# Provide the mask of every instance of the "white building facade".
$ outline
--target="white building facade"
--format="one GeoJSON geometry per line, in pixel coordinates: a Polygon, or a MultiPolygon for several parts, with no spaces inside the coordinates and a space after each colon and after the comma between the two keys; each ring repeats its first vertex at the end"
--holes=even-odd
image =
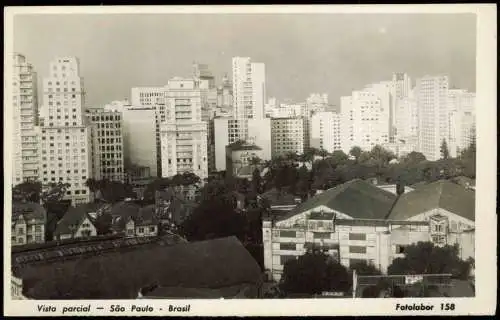
{"type": "Polygon", "coordinates": [[[166,97],[167,118],[166,122],[161,125],[162,175],[167,177],[186,172],[192,172],[202,179],[208,177],[208,123],[202,120],[202,91],[199,86],[199,83],[193,79],[174,78],[168,82],[168,89],[166,97]]]}
{"type": "Polygon", "coordinates": [[[37,129],[38,121],[37,80],[37,75],[32,65],[26,59],[23,55],[17,54],[13,54],[12,93],[13,126],[12,163],[12,183],[16,185],[25,181],[32,181],[38,179],[39,172],[38,153],[39,133],[37,129]]]}
{"type": "Polygon", "coordinates": [[[305,130],[305,119],[301,116],[296,118],[271,118],[271,139],[272,157],[285,155],[289,153],[294,153],[303,154],[306,148],[305,141],[306,137],[305,130]]]}
{"type": "Polygon", "coordinates": [[[40,170],[42,183],[68,183],[69,185],[65,199],[71,199],[73,204],[86,203],[92,200],[89,190],[85,185],[86,180],[92,176],[91,128],[85,116],[85,94],[83,80],[80,75],[78,58],[72,57],[62,57],[54,59],[50,64],[50,75],[43,80],[43,106],[40,113],[41,121],[40,162],[41,166],[40,170]]]}
{"type": "Polygon", "coordinates": [[[340,118],[340,114],[333,112],[326,111],[324,112],[316,112],[311,116],[310,125],[310,146],[319,149],[323,149],[330,153],[332,153],[337,150],[341,150],[340,118]]]}

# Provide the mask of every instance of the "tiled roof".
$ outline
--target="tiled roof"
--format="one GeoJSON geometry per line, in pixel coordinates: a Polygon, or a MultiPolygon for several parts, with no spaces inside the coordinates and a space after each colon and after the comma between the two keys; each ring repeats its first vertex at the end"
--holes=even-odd
{"type": "Polygon", "coordinates": [[[217,289],[244,284],[258,284],[262,280],[260,267],[251,255],[236,237],[230,237],[170,246],[155,245],[143,246],[135,250],[131,248],[125,251],[104,253],[90,256],[76,260],[60,261],[48,264],[28,266],[19,271],[19,276],[24,279],[37,278],[33,288],[25,288],[31,297],[37,299],[57,298],[76,299],[135,299],[140,289],[156,284],[160,287],[172,287],[217,289]],[[56,286],[57,290],[47,289],[56,286]]]}
{"type": "Polygon", "coordinates": [[[136,225],[139,226],[154,225],[158,224],[158,221],[155,216],[155,205],[148,205],[148,206],[141,208],[138,213],[137,217],[133,218],[136,225]]]}
{"type": "Polygon", "coordinates": [[[12,202],[12,221],[15,221],[22,214],[25,219],[29,220],[34,219],[41,220],[45,220],[47,215],[46,210],[40,205],[36,203],[30,202],[12,202]]]}
{"type": "Polygon", "coordinates": [[[421,213],[437,208],[441,208],[470,220],[475,221],[475,192],[453,182],[445,180],[440,180],[420,187],[411,192],[401,195],[388,216],[388,219],[395,220],[406,220],[421,213]]]}
{"type": "Polygon", "coordinates": [[[355,179],[335,187],[327,190],[309,199],[296,207],[286,215],[279,218],[281,220],[287,219],[293,216],[320,206],[325,206],[329,208],[345,214],[355,219],[383,219],[390,210],[396,198],[394,194],[379,188],[368,182],[359,179],[355,179]]]}
{"type": "Polygon", "coordinates": [[[54,234],[56,235],[69,234],[73,234],[77,230],[78,226],[82,223],[85,218],[87,218],[92,221],[92,218],[88,214],[88,213],[97,211],[100,207],[100,205],[92,203],[84,204],[75,207],[70,207],[68,211],[57,224],[54,234]]]}

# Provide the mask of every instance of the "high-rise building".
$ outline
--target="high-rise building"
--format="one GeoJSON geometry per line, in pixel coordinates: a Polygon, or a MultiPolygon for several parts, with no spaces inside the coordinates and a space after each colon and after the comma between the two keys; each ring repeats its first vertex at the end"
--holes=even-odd
{"type": "Polygon", "coordinates": [[[416,94],[419,116],[419,132],[418,147],[420,152],[423,153],[427,160],[434,161],[441,158],[441,146],[443,141],[449,142],[449,120],[450,112],[448,96],[448,91],[449,81],[447,76],[426,76],[416,80],[416,94]]]}
{"type": "Polygon", "coordinates": [[[306,104],[309,115],[307,116],[310,117],[311,113],[317,112],[321,112],[326,111],[328,104],[328,94],[324,93],[325,94],[312,93],[306,100],[306,104]]]}
{"type": "Polygon", "coordinates": [[[161,126],[161,151],[162,167],[163,169],[162,176],[167,177],[186,172],[192,172],[202,179],[208,177],[208,154],[207,150],[208,136],[208,122],[201,120],[207,116],[203,116],[202,103],[203,95],[202,90],[199,86],[200,83],[194,79],[176,78],[171,79],[168,83],[168,88],[166,96],[167,119],[161,126]]]}
{"type": "Polygon", "coordinates": [[[134,106],[150,107],[154,108],[155,112],[155,119],[156,139],[157,153],[156,151],[157,159],[157,169],[156,171],[158,176],[161,176],[162,169],[161,166],[161,150],[160,127],[161,123],[166,122],[165,95],[166,87],[135,87],[131,89],[131,104],[134,106]]]}
{"type": "Polygon", "coordinates": [[[125,169],[127,172],[133,168],[142,167],[147,167],[152,177],[157,177],[158,172],[156,130],[156,111],[154,107],[150,107],[144,106],[140,107],[136,106],[130,106],[125,108],[122,114],[123,120],[123,145],[125,169]]]}
{"type": "Polygon", "coordinates": [[[38,141],[39,137],[37,128],[38,122],[37,79],[37,75],[32,65],[26,59],[23,55],[17,54],[13,54],[13,63],[12,86],[13,84],[12,99],[13,121],[13,141],[12,148],[13,152],[12,163],[12,183],[16,185],[23,182],[37,179],[39,166],[38,161],[38,141]]]}
{"type": "Polygon", "coordinates": [[[409,96],[396,99],[395,107],[396,106],[395,112],[396,116],[395,123],[396,142],[401,140],[405,140],[405,141],[418,135],[418,113],[417,102],[414,96],[411,93],[409,96]]]}
{"type": "Polygon", "coordinates": [[[271,135],[272,157],[285,155],[289,153],[294,153],[303,154],[305,149],[305,121],[303,117],[298,117],[294,118],[275,118],[271,119],[271,135]]]}
{"type": "MultiPolygon", "coordinates": [[[[412,90],[412,82],[410,77],[405,73],[393,73],[392,77],[392,81],[390,85],[391,92],[390,111],[390,123],[391,127],[390,134],[390,142],[394,142],[401,136],[398,131],[397,121],[399,116],[398,112],[401,108],[398,104],[403,101],[403,103],[407,103],[406,98],[410,97],[412,90]]],[[[407,117],[405,115],[401,117],[407,117]]]]}
{"type": "Polygon", "coordinates": [[[323,149],[330,153],[331,153],[337,150],[341,150],[340,119],[340,114],[328,111],[323,112],[317,112],[312,115],[310,122],[310,146],[319,149],[323,149]]]}
{"type": "Polygon", "coordinates": [[[248,119],[248,135],[247,142],[255,145],[261,149],[259,153],[261,160],[266,161],[271,160],[272,154],[271,129],[271,118],[265,118],[261,119],[248,119]]]}
{"type": "Polygon", "coordinates": [[[40,149],[41,178],[43,184],[60,182],[69,184],[65,198],[71,200],[73,204],[86,203],[92,199],[88,188],[85,184],[87,179],[92,177],[91,128],[85,115],[85,94],[83,80],[80,76],[79,60],[75,57],[59,57],[50,63],[49,76],[43,79],[43,104],[40,115],[41,136],[40,149]]]}
{"type": "Polygon", "coordinates": [[[94,175],[94,179],[99,180],[106,179],[112,181],[125,181],[125,177],[123,149],[123,136],[122,125],[123,121],[121,112],[103,110],[103,108],[87,108],[87,115],[89,122],[93,124],[92,129],[92,164],[94,175]]]}
{"type": "Polygon", "coordinates": [[[222,80],[222,85],[218,87],[217,92],[217,106],[223,108],[229,108],[233,106],[233,90],[231,81],[229,79],[226,74],[224,76],[222,80]]]}
{"type": "Polygon", "coordinates": [[[461,150],[468,148],[475,138],[475,93],[469,92],[467,90],[459,89],[449,89],[448,94],[449,110],[450,114],[449,119],[449,150],[452,157],[459,155],[461,150]]]}
{"type": "Polygon", "coordinates": [[[238,122],[241,127],[238,130],[239,139],[244,140],[247,138],[248,131],[246,119],[262,119],[264,116],[264,105],[266,93],[265,66],[263,63],[253,63],[249,57],[234,57],[232,60],[233,86],[233,97],[234,117],[238,122]]]}
{"type": "Polygon", "coordinates": [[[371,85],[360,91],[353,91],[351,96],[341,97],[341,140],[342,150],[347,154],[353,146],[357,146],[364,150],[369,151],[376,145],[381,145],[389,142],[390,126],[390,87],[387,82],[384,82],[371,85]]]}

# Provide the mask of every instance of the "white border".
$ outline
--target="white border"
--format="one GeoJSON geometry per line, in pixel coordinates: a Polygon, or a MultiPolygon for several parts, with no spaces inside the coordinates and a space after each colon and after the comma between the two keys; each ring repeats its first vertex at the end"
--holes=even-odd
{"type": "MultiPolygon", "coordinates": [[[[4,298],[5,314],[14,316],[45,315],[61,315],[61,306],[73,306],[91,304],[94,311],[78,315],[174,315],[205,316],[248,315],[260,316],[267,315],[458,315],[470,314],[479,315],[494,314],[496,302],[496,212],[495,208],[496,194],[496,177],[493,173],[496,167],[496,56],[496,6],[492,4],[427,4],[423,5],[360,5],[269,6],[100,6],[78,7],[6,7],[4,14],[5,20],[4,31],[4,61],[5,79],[9,79],[12,66],[7,53],[12,52],[13,44],[13,17],[17,14],[106,14],[173,13],[182,14],[289,13],[367,13],[477,13],[477,48],[476,65],[477,79],[476,83],[477,105],[477,146],[476,213],[480,218],[476,220],[476,271],[476,298],[457,298],[395,299],[314,299],[232,300],[166,300],[40,301],[29,300],[15,301],[11,300],[10,287],[10,247],[11,169],[11,149],[12,139],[8,138],[12,128],[10,121],[13,112],[4,106],[4,213],[4,298]],[[132,304],[141,305],[154,305],[156,310],[151,313],[111,313],[107,311],[115,303],[129,308],[132,304]],[[394,310],[397,302],[405,304],[433,304],[435,310],[430,312],[411,311],[405,312],[394,310]],[[167,307],[171,304],[191,304],[190,313],[169,313],[167,307]],[[37,305],[45,304],[57,306],[58,312],[46,314],[37,311],[37,305]],[[447,302],[455,303],[455,311],[439,311],[439,304],[447,302]],[[105,307],[101,312],[94,309],[97,305],[105,307]],[[160,306],[164,311],[157,310],[160,306]]],[[[4,92],[11,92],[10,81],[4,81],[4,92]]],[[[6,95],[4,102],[9,105],[11,97],[6,95]]]]}

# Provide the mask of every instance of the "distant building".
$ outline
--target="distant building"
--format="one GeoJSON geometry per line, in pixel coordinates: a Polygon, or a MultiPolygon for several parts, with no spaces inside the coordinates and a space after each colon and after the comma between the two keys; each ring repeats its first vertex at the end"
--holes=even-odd
{"type": "Polygon", "coordinates": [[[145,187],[152,182],[156,178],[152,177],[150,167],[140,166],[130,166],[127,170],[125,177],[125,181],[132,186],[133,189],[136,194],[138,199],[142,199],[144,195],[145,187]]]}
{"type": "Polygon", "coordinates": [[[155,191],[155,208],[158,219],[163,223],[172,224],[174,226],[178,226],[184,222],[192,213],[196,206],[194,194],[190,190],[185,193],[177,188],[173,187],[170,187],[163,191],[155,191]]]}
{"type": "Polygon", "coordinates": [[[95,212],[95,208],[93,204],[88,204],[86,205],[82,205],[75,207],[71,207],[68,211],[58,223],[56,229],[54,233],[54,238],[58,240],[70,239],[79,238],[89,238],[97,235],[97,230],[92,220],[93,220],[89,213],[95,212]]]}
{"type": "Polygon", "coordinates": [[[260,148],[261,148],[261,154],[259,157],[264,161],[271,160],[272,153],[271,126],[271,119],[267,118],[262,119],[248,119],[248,135],[247,142],[254,144],[260,148]]]}
{"type": "Polygon", "coordinates": [[[312,115],[310,122],[310,146],[319,149],[325,150],[330,153],[332,153],[337,150],[341,150],[340,116],[340,114],[326,111],[327,112],[317,112],[312,115]]]}
{"type": "Polygon", "coordinates": [[[87,116],[89,122],[93,124],[92,137],[92,163],[94,179],[99,180],[107,179],[107,180],[124,182],[125,175],[124,164],[123,147],[122,114],[119,112],[107,111],[100,108],[88,109],[87,116]]]}
{"type": "Polygon", "coordinates": [[[23,293],[23,281],[22,279],[17,277],[13,274],[11,276],[11,298],[14,300],[24,300],[28,299],[23,293]]]}
{"type": "Polygon", "coordinates": [[[125,169],[127,170],[131,167],[135,166],[142,167],[149,167],[151,177],[157,177],[158,173],[157,153],[156,130],[156,115],[154,107],[142,107],[130,106],[123,111],[123,141],[125,169]]]}
{"type": "Polygon", "coordinates": [[[288,153],[294,153],[303,154],[305,149],[305,142],[306,138],[305,129],[306,131],[304,118],[299,117],[297,118],[275,118],[271,119],[271,133],[272,157],[284,155],[288,153]]]}
{"type": "Polygon", "coordinates": [[[231,144],[226,147],[226,172],[236,177],[245,178],[251,179],[252,175],[254,169],[259,167],[259,164],[253,164],[251,159],[257,158],[262,159],[262,148],[259,147],[253,144],[247,143],[243,141],[238,141],[231,144]]]}
{"type": "Polygon", "coordinates": [[[269,207],[272,215],[279,215],[284,214],[290,211],[294,208],[301,203],[301,199],[294,195],[283,190],[279,190],[275,188],[272,188],[264,193],[257,196],[258,199],[261,203],[265,201],[269,207]]]}
{"type": "Polygon", "coordinates": [[[139,210],[137,216],[129,216],[125,226],[126,232],[126,237],[151,237],[158,236],[159,228],[159,222],[156,217],[154,204],[144,207],[139,210]]]}
{"type": "Polygon", "coordinates": [[[12,205],[12,209],[11,240],[11,245],[13,246],[34,243],[45,243],[45,229],[47,221],[47,214],[44,208],[40,205],[36,203],[26,202],[14,202],[12,205]]]}
{"type": "Polygon", "coordinates": [[[208,114],[204,115],[202,114],[209,111],[203,111],[204,103],[204,95],[199,83],[194,79],[174,78],[168,81],[168,87],[166,99],[166,104],[169,111],[167,115],[166,122],[162,123],[161,128],[162,176],[167,177],[186,172],[192,172],[202,179],[208,177],[208,114]]]}
{"type": "Polygon", "coordinates": [[[12,183],[16,185],[28,180],[37,180],[39,173],[39,160],[38,156],[39,150],[39,133],[36,127],[39,121],[38,114],[37,75],[32,65],[26,60],[25,56],[18,54],[14,54],[12,58],[13,69],[12,80],[12,104],[13,116],[12,123],[13,127],[12,138],[12,183]]]}
{"type": "Polygon", "coordinates": [[[238,131],[240,127],[238,120],[236,120],[230,117],[215,117],[214,120],[214,139],[215,167],[216,171],[222,171],[226,170],[226,147],[230,144],[239,141],[239,135],[238,131]]]}

